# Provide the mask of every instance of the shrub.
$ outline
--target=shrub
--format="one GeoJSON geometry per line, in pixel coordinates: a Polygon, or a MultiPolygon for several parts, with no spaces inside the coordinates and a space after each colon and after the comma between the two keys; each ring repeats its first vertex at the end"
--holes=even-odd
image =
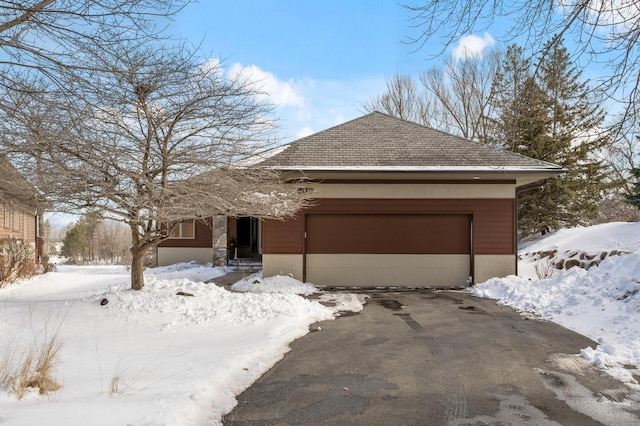
{"type": "Polygon", "coordinates": [[[41,262],[42,268],[42,273],[53,272],[55,272],[57,269],[55,264],[51,262],[49,255],[45,254],[42,258],[41,262]]]}
{"type": "Polygon", "coordinates": [[[549,259],[539,259],[535,264],[535,271],[537,276],[539,280],[549,279],[554,277],[556,272],[556,265],[549,259]]]}
{"type": "Polygon", "coordinates": [[[5,239],[0,241],[0,288],[9,283],[11,283],[20,278],[24,278],[32,276],[35,271],[35,254],[34,249],[31,245],[15,239],[5,239]]]}

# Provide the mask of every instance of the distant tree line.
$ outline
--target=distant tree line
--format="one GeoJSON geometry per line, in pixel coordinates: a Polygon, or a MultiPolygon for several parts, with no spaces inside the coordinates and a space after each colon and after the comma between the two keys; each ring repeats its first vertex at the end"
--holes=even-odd
{"type": "Polygon", "coordinates": [[[100,219],[98,215],[85,214],[76,222],[68,226],[62,241],[61,255],[67,258],[69,263],[78,264],[94,264],[98,263],[121,264],[129,263],[131,256],[129,249],[130,243],[130,238],[127,226],[115,221],[100,219]]]}

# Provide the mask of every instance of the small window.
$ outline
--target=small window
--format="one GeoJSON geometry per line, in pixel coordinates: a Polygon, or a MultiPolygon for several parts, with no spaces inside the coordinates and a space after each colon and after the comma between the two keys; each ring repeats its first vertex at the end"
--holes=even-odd
{"type": "Polygon", "coordinates": [[[19,231],[20,229],[20,212],[19,210],[14,208],[13,213],[13,230],[19,231]]]}
{"type": "Polygon", "coordinates": [[[28,241],[28,228],[29,216],[27,212],[25,212],[27,211],[23,212],[23,218],[24,222],[23,227],[23,239],[24,241],[28,241]]]}
{"type": "Polygon", "coordinates": [[[195,220],[190,220],[192,221],[187,221],[181,222],[175,225],[170,235],[170,238],[179,239],[195,239],[195,220]]]}
{"type": "Polygon", "coordinates": [[[11,210],[10,206],[6,203],[4,203],[4,228],[10,228],[11,224],[11,210]]]}

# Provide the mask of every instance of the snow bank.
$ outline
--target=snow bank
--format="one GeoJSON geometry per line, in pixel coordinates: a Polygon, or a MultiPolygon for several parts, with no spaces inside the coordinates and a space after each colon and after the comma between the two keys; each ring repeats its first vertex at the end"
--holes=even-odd
{"type": "Polygon", "coordinates": [[[561,231],[539,241],[527,244],[520,252],[541,251],[556,249],[566,251],[584,250],[593,252],[617,250],[628,251],[634,253],[608,257],[598,265],[589,269],[573,268],[566,271],[557,271],[553,278],[540,280],[529,277],[518,277],[494,278],[473,287],[473,294],[479,297],[497,299],[499,304],[504,304],[523,311],[532,312],[546,319],[553,321],[597,341],[597,347],[582,349],[581,355],[597,366],[608,369],[610,373],[630,383],[637,383],[629,371],[621,367],[628,364],[640,366],[640,238],[640,223],[613,223],[586,228],[575,228],[561,231]]]}
{"type": "Polygon", "coordinates": [[[255,275],[239,281],[231,287],[235,290],[256,293],[281,293],[305,295],[315,294],[318,291],[316,287],[308,283],[303,283],[289,276],[276,276],[264,278],[255,275]]]}
{"type": "MultiPolygon", "coordinates": [[[[187,263],[150,269],[145,272],[146,286],[140,291],[129,290],[129,274],[125,267],[111,266],[82,267],[60,265],[59,270],[0,290],[0,358],[21,352],[46,331],[58,330],[64,342],[56,375],[62,386],[61,390],[45,397],[32,392],[19,401],[9,387],[0,385],[0,423],[17,426],[38,424],[57,425],[84,424],[188,425],[219,424],[222,415],[236,406],[235,396],[249,386],[285,354],[291,341],[307,333],[312,323],[334,318],[338,310],[297,295],[317,291],[314,287],[286,277],[261,280],[262,285],[250,282],[253,292],[230,292],[206,281],[224,274],[224,269],[187,263]]],[[[351,307],[358,309],[357,303],[350,299],[351,307]]]]}
{"type": "Polygon", "coordinates": [[[633,237],[640,235],[640,222],[635,223],[619,222],[613,222],[587,227],[580,227],[564,229],[534,241],[530,241],[520,244],[519,249],[520,253],[557,249],[561,251],[580,250],[588,252],[598,252],[616,250],[621,250],[633,252],[640,252],[640,239],[633,237]]]}

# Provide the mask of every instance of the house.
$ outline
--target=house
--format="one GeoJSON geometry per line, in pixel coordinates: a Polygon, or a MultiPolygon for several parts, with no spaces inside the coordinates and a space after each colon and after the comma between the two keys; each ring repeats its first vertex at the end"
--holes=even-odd
{"type": "MultiPolygon", "coordinates": [[[[219,225],[204,229],[202,241],[210,261],[224,252],[229,257],[261,257],[264,276],[288,274],[300,280],[327,286],[413,286],[458,287],[517,272],[516,199],[519,189],[558,176],[565,171],[559,166],[501,150],[381,113],[375,112],[289,143],[259,165],[281,171],[285,179],[295,182],[305,179],[297,191],[312,199],[312,205],[288,221],[218,218],[219,225]]],[[[197,225],[193,239],[199,240],[197,225]]]]}
{"type": "Polygon", "coordinates": [[[158,245],[156,263],[159,267],[181,262],[195,261],[203,264],[212,263],[217,266],[225,266],[240,258],[243,264],[254,265],[259,265],[261,253],[261,222],[255,217],[227,217],[220,216],[211,218],[190,220],[179,223],[175,226],[168,238],[158,245]]]}
{"type": "Polygon", "coordinates": [[[36,259],[39,260],[42,255],[42,240],[39,235],[38,222],[38,209],[41,205],[37,191],[17,169],[4,157],[0,157],[0,241],[11,239],[20,240],[34,246],[36,259]]]}

